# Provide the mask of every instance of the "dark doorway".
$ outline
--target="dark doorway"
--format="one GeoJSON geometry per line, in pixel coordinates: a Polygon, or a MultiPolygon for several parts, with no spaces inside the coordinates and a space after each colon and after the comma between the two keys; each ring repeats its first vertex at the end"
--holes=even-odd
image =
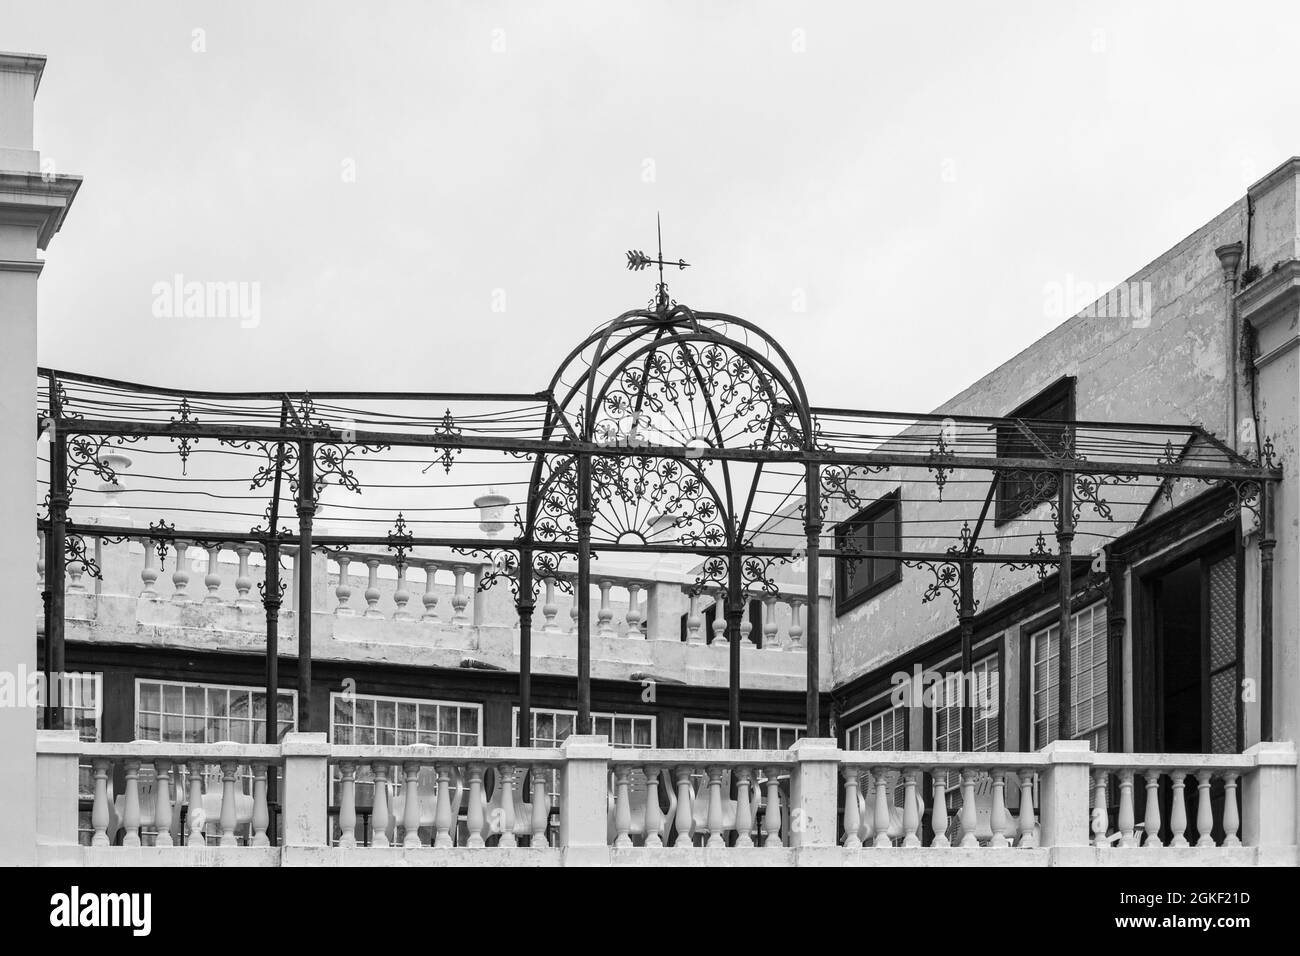
{"type": "Polygon", "coordinates": [[[1152,697],[1135,708],[1139,747],[1157,752],[1180,753],[1240,753],[1240,651],[1237,555],[1230,541],[1172,563],[1143,576],[1141,592],[1145,607],[1137,637],[1135,687],[1152,697]]]}
{"type": "Polygon", "coordinates": [[[1156,612],[1158,627],[1158,671],[1164,688],[1160,698],[1163,731],[1162,752],[1203,752],[1201,603],[1199,562],[1190,562],[1163,576],[1159,583],[1156,612]]]}

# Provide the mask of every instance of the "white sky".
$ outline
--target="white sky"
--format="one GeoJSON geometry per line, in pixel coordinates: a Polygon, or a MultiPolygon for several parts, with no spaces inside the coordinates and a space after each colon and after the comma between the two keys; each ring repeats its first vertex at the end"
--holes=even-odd
{"type": "Polygon", "coordinates": [[[754,319],[786,344],[818,404],[929,410],[1058,324],[1046,307],[1046,284],[1118,282],[1217,213],[1300,145],[1300,87],[1293,72],[1299,12],[1293,3],[710,3],[35,3],[0,0],[0,48],[49,56],[37,103],[37,144],[46,158],[86,179],[40,283],[40,363],[164,385],[221,388],[539,390],[580,335],[649,297],[653,279],[624,270],[624,250],[653,247],[655,211],[664,214],[665,252],[694,264],[670,283],[681,302],[754,319]],[[243,329],[236,318],[154,318],[152,286],[180,272],[188,280],[260,283],[260,325],[243,329]],[[192,52],[194,29],[205,30],[206,53],[192,52]],[[493,312],[494,290],[504,290],[505,312],[493,312]],[[346,160],[355,162],[356,182],[342,181],[346,160]]]}

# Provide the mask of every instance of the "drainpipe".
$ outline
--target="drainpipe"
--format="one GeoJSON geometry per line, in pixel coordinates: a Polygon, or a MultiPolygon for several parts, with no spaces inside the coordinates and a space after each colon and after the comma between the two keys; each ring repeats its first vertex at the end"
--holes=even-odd
{"type": "Polygon", "coordinates": [[[1217,247],[1215,251],[1222,268],[1228,329],[1226,355],[1230,392],[1227,410],[1229,417],[1228,423],[1227,442],[1235,450],[1240,451],[1239,366],[1242,339],[1235,299],[1238,267],[1243,256],[1243,244],[1239,241],[1217,247]]]}

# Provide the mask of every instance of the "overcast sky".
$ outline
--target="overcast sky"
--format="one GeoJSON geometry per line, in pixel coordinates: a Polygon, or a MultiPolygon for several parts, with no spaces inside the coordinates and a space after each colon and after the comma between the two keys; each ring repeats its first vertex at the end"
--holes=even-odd
{"type": "Polygon", "coordinates": [[[582,333],[649,298],[653,279],[625,271],[625,250],[653,247],[656,211],[663,215],[665,252],[694,266],[669,281],[683,303],[751,318],[785,342],[818,404],[929,410],[1058,324],[1044,293],[1048,283],[1117,283],[1220,211],[1300,145],[1295,3],[628,3],[34,3],[0,0],[0,48],[49,56],[37,101],[37,145],[58,170],[86,177],[40,282],[41,364],[165,385],[219,388],[539,389],[582,333]],[[157,317],[157,282],[256,282],[259,319],[157,317]]]}

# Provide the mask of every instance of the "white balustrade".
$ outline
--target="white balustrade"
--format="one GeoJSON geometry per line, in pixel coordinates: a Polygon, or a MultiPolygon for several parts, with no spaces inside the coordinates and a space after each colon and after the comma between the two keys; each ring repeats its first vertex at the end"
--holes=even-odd
{"type": "Polygon", "coordinates": [[[393,615],[393,620],[407,621],[412,619],[412,614],[406,609],[410,599],[410,593],[407,582],[407,565],[404,561],[396,565],[397,579],[393,597],[396,609],[393,615]]]}
{"type": "Polygon", "coordinates": [[[179,604],[190,603],[191,599],[188,594],[188,588],[190,576],[187,566],[189,543],[178,539],[173,543],[174,563],[174,569],[172,575],[173,590],[172,601],[179,604]]]}
{"type": "Polygon", "coordinates": [[[423,610],[420,620],[428,622],[435,622],[439,620],[437,613],[437,606],[439,599],[436,590],[436,573],[439,566],[433,562],[426,562],[423,566],[425,574],[425,589],[421,599],[423,610]]]}
{"type": "MultiPolygon", "coordinates": [[[[238,569],[235,584],[237,595],[235,602],[236,606],[245,607],[253,606],[255,602],[250,597],[253,584],[249,564],[251,548],[247,546],[237,546],[236,551],[238,559],[238,569]]],[[[146,550],[148,545],[146,541],[146,550]]]]}
{"type": "Polygon", "coordinates": [[[383,614],[378,608],[381,593],[378,586],[378,569],[381,562],[377,557],[366,560],[368,571],[368,582],[364,593],[364,597],[367,603],[367,607],[363,614],[364,618],[382,618],[383,614]]]}

